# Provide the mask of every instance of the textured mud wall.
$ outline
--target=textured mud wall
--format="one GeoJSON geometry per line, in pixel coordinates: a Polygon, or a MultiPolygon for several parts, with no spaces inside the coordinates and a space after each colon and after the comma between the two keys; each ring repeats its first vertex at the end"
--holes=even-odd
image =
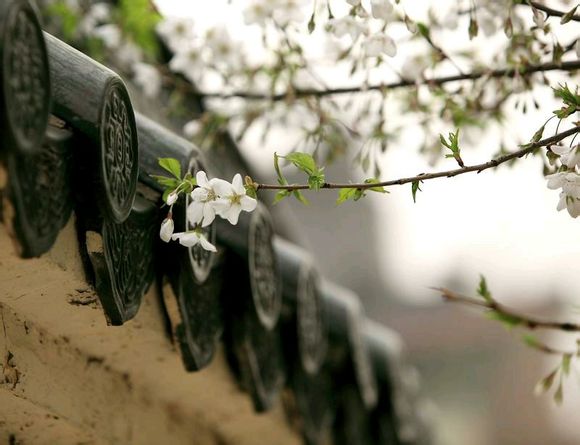
{"type": "Polygon", "coordinates": [[[187,373],[170,340],[157,289],[151,288],[136,318],[120,327],[107,326],[96,296],[84,279],[77,247],[74,222],[70,221],[50,252],[37,259],[25,260],[17,258],[4,225],[0,228],[0,444],[75,444],[79,443],[150,444],[298,444],[301,440],[288,428],[280,405],[267,414],[254,414],[249,397],[240,391],[228,369],[222,350],[209,367],[198,373],[187,373]]]}

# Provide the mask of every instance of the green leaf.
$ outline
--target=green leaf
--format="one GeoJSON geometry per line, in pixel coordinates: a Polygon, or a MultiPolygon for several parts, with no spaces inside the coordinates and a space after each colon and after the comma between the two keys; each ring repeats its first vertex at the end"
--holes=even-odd
{"type": "Polygon", "coordinates": [[[277,192],[274,199],[273,204],[276,204],[289,196],[290,196],[290,192],[287,190],[281,190],[277,192]]]}
{"type": "Polygon", "coordinates": [[[282,156],[279,156],[275,151],[274,156],[274,168],[277,174],[278,178],[278,182],[280,185],[284,185],[288,184],[286,179],[283,175],[280,168],[279,163],[279,158],[282,156]]]}
{"type": "Polygon", "coordinates": [[[570,372],[570,368],[572,355],[570,354],[564,354],[562,358],[562,361],[561,366],[563,375],[567,376],[570,372]]]}
{"type": "Polygon", "coordinates": [[[153,178],[161,185],[166,188],[170,188],[174,189],[180,184],[179,180],[174,178],[156,175],[149,175],[153,178]]]}
{"type": "Polygon", "coordinates": [[[314,159],[311,154],[300,152],[294,152],[285,156],[285,159],[289,161],[295,165],[295,166],[309,175],[317,174],[318,169],[314,159]]]}
{"type": "Polygon", "coordinates": [[[161,167],[170,173],[178,179],[181,180],[181,167],[180,162],[173,158],[159,158],[158,162],[161,167]]]}
{"type": "Polygon", "coordinates": [[[169,194],[175,190],[172,189],[166,189],[163,193],[162,198],[163,202],[167,203],[167,199],[169,194]]]}
{"type": "Polygon", "coordinates": [[[509,330],[521,324],[522,320],[520,317],[495,311],[496,310],[491,310],[486,313],[487,318],[501,322],[505,327],[509,330]]]}
{"type": "Polygon", "coordinates": [[[247,196],[249,196],[255,199],[257,199],[257,193],[255,187],[252,185],[247,184],[244,186],[246,191],[247,196]]]}
{"type": "Polygon", "coordinates": [[[412,195],[414,203],[416,203],[416,195],[417,191],[422,191],[420,188],[420,181],[417,180],[412,182],[412,195]]]}
{"type": "Polygon", "coordinates": [[[308,184],[310,189],[314,190],[318,190],[324,185],[325,181],[325,175],[322,173],[317,173],[319,174],[310,175],[308,179],[308,184]]]}
{"type": "Polygon", "coordinates": [[[534,392],[538,395],[543,394],[550,390],[553,384],[558,372],[559,368],[556,368],[545,377],[540,380],[536,385],[534,392]]]}
{"type": "Polygon", "coordinates": [[[555,393],[554,394],[554,400],[557,405],[561,405],[563,401],[563,383],[561,378],[557,389],[555,393]]]}
{"type": "Polygon", "coordinates": [[[309,205],[309,202],[304,196],[300,190],[295,190],[293,191],[292,192],[293,196],[300,202],[305,205],[309,205]]]}
{"type": "Polygon", "coordinates": [[[470,40],[477,36],[478,34],[478,26],[477,19],[472,15],[470,19],[468,31],[470,40]]]}
{"type": "Polygon", "coordinates": [[[530,334],[523,334],[522,339],[526,345],[534,349],[541,349],[543,345],[541,343],[534,335],[530,334]]]}
{"type": "Polygon", "coordinates": [[[428,27],[428,26],[421,22],[418,22],[416,23],[419,34],[426,38],[430,38],[430,31],[428,27]]]}
{"type": "Polygon", "coordinates": [[[562,16],[561,21],[560,19],[560,24],[565,24],[572,20],[573,17],[577,9],[580,5],[577,4],[577,5],[572,8],[572,9],[562,16]]]}
{"type": "MultiPolygon", "coordinates": [[[[372,187],[368,189],[366,190],[368,190],[380,193],[389,193],[388,189],[387,191],[383,186],[379,186],[375,187],[372,187]]],[[[366,184],[373,184],[381,182],[376,178],[368,178],[363,182],[366,184]]]]}
{"type": "Polygon", "coordinates": [[[541,127],[535,132],[532,138],[532,143],[536,143],[541,140],[545,128],[545,124],[541,127]]]}
{"type": "Polygon", "coordinates": [[[485,301],[489,303],[493,303],[493,299],[490,291],[489,291],[485,277],[482,275],[480,275],[480,280],[477,292],[485,301]]]}
{"type": "Polygon", "coordinates": [[[354,200],[356,193],[357,189],[355,188],[343,188],[339,189],[338,197],[335,204],[339,205],[348,200],[352,199],[354,200]]]}
{"type": "Polygon", "coordinates": [[[313,11],[313,12],[308,23],[308,31],[311,35],[313,31],[314,31],[316,26],[315,17],[315,11],[313,11]]]}

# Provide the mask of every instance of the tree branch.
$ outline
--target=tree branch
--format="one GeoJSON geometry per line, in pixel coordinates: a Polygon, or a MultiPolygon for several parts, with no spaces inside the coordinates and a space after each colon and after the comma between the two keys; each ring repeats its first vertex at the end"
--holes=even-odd
{"type": "Polygon", "coordinates": [[[403,79],[395,82],[378,84],[366,86],[343,87],[327,89],[296,89],[284,93],[276,94],[255,93],[239,91],[231,93],[225,93],[196,91],[193,93],[207,99],[216,98],[223,99],[240,98],[248,100],[261,100],[280,101],[292,97],[320,97],[370,91],[381,91],[419,85],[439,86],[447,83],[468,80],[475,80],[486,76],[490,78],[511,77],[517,73],[521,75],[558,70],[563,71],[571,71],[580,69],[580,60],[557,63],[533,64],[512,68],[505,68],[493,70],[478,70],[468,73],[432,78],[418,82],[403,79]]]}
{"type": "MultiPolygon", "coordinates": [[[[567,12],[560,11],[546,6],[536,1],[528,1],[529,5],[548,14],[548,16],[563,17],[566,13],[567,12]]],[[[580,15],[573,15],[571,18],[572,21],[580,21],[580,15]]]]}
{"type": "Polygon", "coordinates": [[[484,308],[497,313],[507,318],[514,320],[514,325],[525,327],[532,330],[537,329],[545,329],[558,330],[568,332],[580,332],[580,324],[568,322],[560,322],[544,320],[523,314],[521,314],[514,310],[503,305],[492,299],[487,300],[482,298],[475,298],[462,295],[450,290],[446,288],[432,288],[441,293],[442,298],[446,301],[484,308]]]}
{"type": "MultiPolygon", "coordinates": [[[[364,190],[379,187],[386,187],[396,185],[401,185],[409,183],[428,180],[445,177],[452,177],[467,173],[474,172],[480,173],[485,170],[496,167],[504,163],[514,159],[519,158],[531,153],[539,148],[552,145],[570,136],[580,132],[580,125],[575,127],[534,143],[527,144],[525,147],[517,151],[498,157],[487,162],[445,171],[430,173],[426,174],[422,173],[415,176],[374,183],[332,183],[326,182],[319,188],[324,189],[335,189],[348,188],[364,190]]],[[[299,190],[305,190],[310,188],[308,184],[292,184],[288,185],[270,184],[257,184],[256,190],[286,190],[290,191],[299,190]]]]}

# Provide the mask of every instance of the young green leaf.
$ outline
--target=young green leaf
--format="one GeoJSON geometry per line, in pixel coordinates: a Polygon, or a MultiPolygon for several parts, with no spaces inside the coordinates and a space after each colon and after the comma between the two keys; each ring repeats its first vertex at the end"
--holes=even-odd
{"type": "Polygon", "coordinates": [[[562,357],[562,361],[561,366],[563,375],[567,376],[570,372],[570,368],[572,356],[571,354],[564,354],[562,357]]]}
{"type": "Polygon", "coordinates": [[[335,204],[339,205],[348,200],[352,199],[354,200],[356,193],[357,189],[355,188],[341,188],[338,193],[338,197],[335,204]]]}
{"type": "Polygon", "coordinates": [[[531,334],[523,334],[522,339],[526,345],[534,349],[542,349],[543,344],[542,346],[541,342],[533,335],[531,334]]]}
{"type": "Polygon", "coordinates": [[[179,180],[174,178],[156,175],[149,175],[153,178],[161,185],[165,188],[170,188],[174,189],[178,186],[180,182],[179,180]]]}
{"type": "Polygon", "coordinates": [[[510,330],[515,327],[521,324],[522,320],[520,317],[495,311],[496,310],[491,310],[486,313],[487,318],[498,321],[502,323],[506,329],[510,330]]]}
{"type": "Polygon", "coordinates": [[[290,192],[287,190],[281,190],[277,192],[274,199],[273,204],[276,204],[289,196],[290,196],[290,192]]]}
{"type": "Polygon", "coordinates": [[[302,171],[309,175],[317,174],[318,169],[316,163],[314,159],[311,154],[300,152],[293,152],[285,156],[285,159],[289,161],[302,171]]]}
{"type": "MultiPolygon", "coordinates": [[[[388,189],[387,191],[383,186],[379,186],[375,187],[372,187],[368,189],[366,190],[368,190],[380,193],[389,193],[388,189]]],[[[363,182],[366,184],[373,184],[381,182],[376,178],[368,178],[363,182]]]]}
{"type": "Polygon", "coordinates": [[[319,174],[314,174],[309,176],[308,181],[309,188],[313,190],[318,190],[324,185],[325,181],[325,175],[322,173],[317,173],[319,174]]]}
{"type": "Polygon", "coordinates": [[[274,156],[274,168],[278,177],[278,182],[280,185],[284,185],[288,184],[286,179],[282,173],[279,164],[279,158],[282,156],[279,156],[275,151],[274,156]]]}
{"type": "Polygon", "coordinates": [[[559,371],[559,366],[545,377],[540,380],[536,385],[534,391],[535,395],[540,395],[545,393],[550,390],[559,371]]]}
{"type": "Polygon", "coordinates": [[[558,387],[555,393],[554,394],[554,400],[557,405],[561,405],[563,402],[563,383],[562,378],[561,376],[558,387]]]}
{"type": "Polygon", "coordinates": [[[478,295],[480,295],[486,302],[491,303],[493,302],[493,299],[490,291],[489,291],[485,277],[482,275],[480,275],[480,281],[477,290],[478,295]]]}
{"type": "Polygon", "coordinates": [[[301,192],[300,190],[295,190],[293,191],[292,192],[293,196],[301,203],[308,206],[309,202],[304,196],[301,192]]]}
{"type": "Polygon", "coordinates": [[[158,160],[160,167],[161,167],[173,175],[177,179],[181,180],[181,167],[179,161],[173,158],[159,158],[158,160]]]}
{"type": "Polygon", "coordinates": [[[417,180],[412,182],[412,195],[414,203],[416,203],[416,195],[417,191],[422,191],[420,188],[420,181],[417,180]]]}
{"type": "Polygon", "coordinates": [[[577,4],[577,5],[572,8],[572,9],[562,16],[560,23],[561,24],[565,24],[572,20],[573,17],[577,9],[580,5],[577,4]]]}

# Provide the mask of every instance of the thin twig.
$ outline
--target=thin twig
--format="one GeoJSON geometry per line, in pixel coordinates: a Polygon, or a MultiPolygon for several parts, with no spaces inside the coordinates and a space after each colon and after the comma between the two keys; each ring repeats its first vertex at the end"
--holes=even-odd
{"type": "Polygon", "coordinates": [[[424,85],[437,86],[452,82],[467,80],[475,80],[486,76],[490,78],[511,77],[517,73],[521,75],[558,70],[563,71],[571,71],[580,69],[580,60],[557,63],[533,64],[517,67],[492,70],[478,70],[468,73],[426,79],[418,82],[404,79],[394,82],[363,86],[344,87],[325,89],[294,89],[290,92],[275,94],[270,94],[255,92],[246,92],[240,91],[229,93],[195,91],[192,93],[207,99],[215,98],[224,99],[240,98],[250,100],[262,100],[277,101],[286,100],[289,96],[296,97],[305,97],[309,96],[320,97],[370,91],[381,91],[405,87],[424,85]]]}
{"type": "MultiPolygon", "coordinates": [[[[326,189],[335,189],[348,188],[361,190],[379,187],[386,187],[396,185],[401,185],[414,182],[446,177],[452,177],[471,172],[475,172],[479,173],[488,169],[497,167],[502,164],[511,160],[522,157],[531,153],[541,147],[553,145],[563,139],[580,132],[580,125],[552,136],[534,143],[530,143],[520,150],[498,157],[487,162],[445,171],[430,173],[426,174],[422,173],[415,176],[374,183],[332,183],[326,182],[319,188],[326,189]]],[[[310,188],[308,184],[292,184],[288,185],[270,184],[257,184],[256,190],[286,190],[290,191],[299,190],[305,190],[310,188]]]]}
{"type": "Polygon", "coordinates": [[[476,298],[470,297],[457,293],[446,288],[432,288],[441,293],[442,298],[446,301],[459,303],[467,305],[479,307],[490,310],[512,319],[517,320],[517,325],[533,330],[536,329],[545,329],[558,330],[568,332],[580,332],[580,324],[569,322],[561,322],[544,320],[523,314],[505,306],[492,299],[488,300],[481,298],[476,298]]]}
{"type": "MultiPolygon", "coordinates": [[[[528,3],[533,7],[537,9],[547,13],[550,16],[562,17],[568,12],[565,12],[548,7],[536,1],[529,1],[528,3]]],[[[571,20],[574,21],[580,21],[580,15],[572,15],[571,20]]]]}

